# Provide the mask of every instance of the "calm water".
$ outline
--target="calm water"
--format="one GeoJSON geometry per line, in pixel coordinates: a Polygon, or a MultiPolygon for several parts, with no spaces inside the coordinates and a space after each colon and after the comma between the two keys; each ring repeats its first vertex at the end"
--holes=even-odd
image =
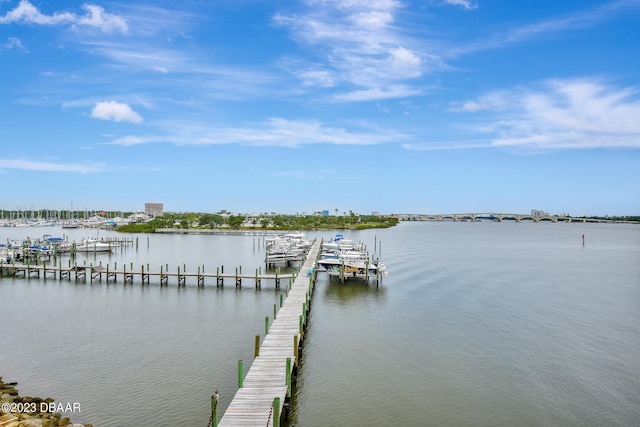
{"type": "MultiPolygon", "coordinates": [[[[372,245],[382,241],[382,257],[391,273],[380,286],[351,283],[343,285],[321,278],[316,289],[291,418],[295,426],[357,425],[450,426],[540,425],[637,426],[640,412],[640,227],[631,225],[427,222],[402,224],[392,229],[345,233],[348,237],[372,245]]],[[[280,296],[271,283],[256,292],[250,282],[238,291],[231,283],[219,290],[211,280],[203,290],[192,283],[185,288],[135,285],[6,279],[0,280],[0,304],[3,313],[0,340],[0,373],[6,381],[18,381],[22,393],[82,404],[82,413],[69,414],[72,420],[102,426],[205,426],[209,417],[209,395],[218,387],[223,411],[236,392],[237,359],[243,359],[247,370],[252,359],[254,335],[264,333],[264,317],[270,315],[280,296]]],[[[109,255],[88,256],[88,262],[150,264],[155,271],[167,263],[172,272],[179,265],[195,272],[200,265],[212,272],[222,264],[228,272],[240,265],[246,273],[262,266],[264,254],[260,239],[253,237],[152,235],[139,237],[138,245],[109,255]]],[[[0,239],[61,233],[69,230],[33,229],[0,229],[0,239]]],[[[72,237],[95,235],[96,231],[72,230],[72,237]]],[[[332,232],[308,234],[328,238],[332,232]]]]}

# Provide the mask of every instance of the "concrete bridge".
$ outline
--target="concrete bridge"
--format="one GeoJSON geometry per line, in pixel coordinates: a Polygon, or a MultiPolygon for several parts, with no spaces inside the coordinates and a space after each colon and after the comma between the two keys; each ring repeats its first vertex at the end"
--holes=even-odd
{"type": "Polygon", "coordinates": [[[538,222],[546,221],[549,222],[612,222],[604,219],[578,218],[565,216],[551,215],[537,216],[529,214],[516,214],[506,213],[484,212],[476,213],[433,214],[398,214],[399,220],[404,221],[494,221],[498,222],[509,221],[519,222],[523,221],[538,222]]]}

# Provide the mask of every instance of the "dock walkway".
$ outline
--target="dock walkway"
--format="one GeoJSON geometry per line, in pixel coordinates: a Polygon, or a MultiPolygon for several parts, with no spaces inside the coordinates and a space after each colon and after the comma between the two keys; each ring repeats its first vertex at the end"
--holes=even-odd
{"type": "Polygon", "coordinates": [[[235,272],[224,273],[224,268],[216,268],[216,272],[205,273],[203,266],[198,268],[197,272],[186,272],[178,267],[177,272],[169,272],[161,267],[160,271],[150,271],[148,267],[141,266],[139,270],[134,270],[132,265],[129,270],[125,265],[118,269],[93,264],[61,266],[63,265],[47,265],[46,261],[39,264],[7,263],[0,259],[0,276],[45,279],[50,278],[54,279],[96,282],[100,282],[104,279],[107,283],[121,280],[125,283],[134,283],[134,279],[142,284],[150,284],[150,279],[154,278],[162,285],[168,285],[170,278],[176,281],[179,286],[186,286],[186,281],[195,279],[198,286],[205,286],[205,279],[215,279],[216,286],[220,287],[224,285],[225,279],[232,280],[236,287],[241,287],[243,280],[253,281],[256,288],[261,288],[264,281],[274,281],[276,289],[280,289],[281,280],[288,282],[294,278],[294,274],[290,273],[269,273],[264,273],[256,269],[255,273],[242,273],[242,269],[235,268],[235,272]]]}
{"type": "Polygon", "coordinates": [[[279,421],[284,407],[291,395],[291,379],[296,370],[299,356],[299,349],[303,339],[303,335],[315,274],[309,276],[305,273],[314,268],[321,242],[315,240],[300,270],[300,275],[295,278],[262,343],[246,376],[242,379],[242,373],[239,368],[239,388],[232,401],[217,425],[223,427],[279,426],[279,421]]]}

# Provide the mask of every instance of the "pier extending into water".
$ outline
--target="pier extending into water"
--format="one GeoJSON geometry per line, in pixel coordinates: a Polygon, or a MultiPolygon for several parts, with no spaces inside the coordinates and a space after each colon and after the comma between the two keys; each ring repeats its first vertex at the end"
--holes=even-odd
{"type": "Polygon", "coordinates": [[[245,427],[258,426],[263,427],[267,426],[280,427],[280,418],[288,413],[289,401],[297,368],[316,276],[314,267],[321,243],[316,240],[310,249],[297,277],[287,289],[286,297],[277,311],[274,304],[274,319],[269,326],[269,317],[265,318],[265,337],[260,346],[260,335],[255,337],[255,358],[248,372],[244,376],[243,361],[238,361],[238,390],[218,424],[217,403],[217,390],[212,399],[212,414],[209,425],[225,427],[241,426],[245,427]]]}
{"type": "Polygon", "coordinates": [[[264,281],[271,281],[275,284],[275,288],[279,289],[283,280],[288,283],[296,276],[292,273],[281,273],[279,268],[273,273],[264,273],[261,268],[252,273],[242,273],[242,267],[236,267],[234,272],[225,272],[224,266],[217,267],[215,272],[205,273],[205,266],[199,266],[196,272],[186,272],[186,266],[177,267],[177,271],[170,272],[168,267],[161,266],[159,270],[151,271],[148,264],[135,270],[133,264],[116,267],[88,264],[81,265],[68,263],[66,267],[61,263],[50,265],[45,261],[36,264],[26,263],[6,263],[0,260],[0,277],[20,277],[28,279],[44,279],[73,280],[93,283],[98,282],[115,283],[119,280],[125,283],[139,283],[143,285],[148,285],[153,277],[161,285],[169,285],[169,281],[175,281],[178,286],[186,286],[187,280],[194,281],[199,286],[204,286],[207,279],[214,280],[217,287],[224,286],[225,280],[230,281],[237,287],[242,287],[243,281],[253,282],[256,289],[261,288],[264,281]]]}

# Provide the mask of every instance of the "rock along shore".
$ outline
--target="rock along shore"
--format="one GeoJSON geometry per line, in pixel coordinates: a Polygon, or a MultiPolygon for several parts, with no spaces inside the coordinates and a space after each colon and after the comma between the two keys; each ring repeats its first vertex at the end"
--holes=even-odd
{"type": "Polygon", "coordinates": [[[73,424],[68,417],[64,417],[58,412],[51,412],[50,409],[54,409],[58,406],[53,403],[54,399],[48,398],[44,399],[35,397],[24,396],[20,396],[16,387],[17,383],[4,383],[0,376],[0,427],[94,427],[90,424],[73,424]]]}

